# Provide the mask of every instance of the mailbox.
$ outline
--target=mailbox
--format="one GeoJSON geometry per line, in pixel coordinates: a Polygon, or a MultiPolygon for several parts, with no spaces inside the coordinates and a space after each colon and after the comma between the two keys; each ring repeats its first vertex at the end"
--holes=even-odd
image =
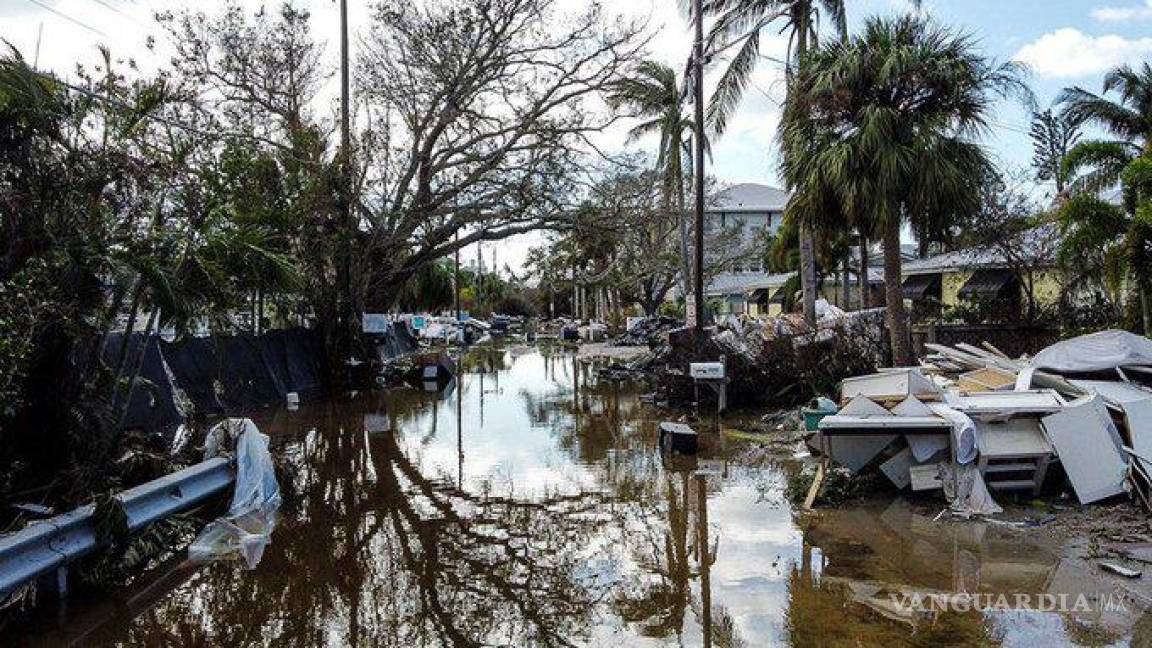
{"type": "Polygon", "coordinates": [[[721,380],[725,378],[725,371],[724,364],[720,362],[705,362],[701,363],[690,363],[689,369],[690,377],[696,380],[721,380]]]}

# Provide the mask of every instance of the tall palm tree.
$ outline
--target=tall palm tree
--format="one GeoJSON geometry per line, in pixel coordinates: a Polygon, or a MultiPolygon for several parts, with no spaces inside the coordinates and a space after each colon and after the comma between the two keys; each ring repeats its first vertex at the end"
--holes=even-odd
{"type": "MultiPolygon", "coordinates": [[[[781,26],[779,31],[788,33],[789,41],[785,64],[791,96],[793,83],[811,45],[817,43],[817,29],[822,16],[829,20],[842,38],[847,36],[847,24],[844,0],[711,0],[705,4],[704,13],[718,16],[708,37],[707,48],[713,57],[733,47],[738,48],[725,68],[708,108],[708,121],[718,135],[722,134],[740,104],[752,74],[761,59],[761,35],[767,28],[781,26]]],[[[804,315],[810,323],[814,322],[817,285],[814,246],[811,222],[803,219],[799,223],[800,274],[804,300],[804,315]]]]}
{"type": "Polygon", "coordinates": [[[828,43],[811,53],[785,112],[780,138],[784,152],[782,172],[797,189],[794,207],[806,219],[850,217],[854,214],[870,214],[882,235],[888,319],[894,363],[905,365],[913,361],[901,283],[901,229],[905,222],[923,230],[949,216],[958,218],[975,211],[979,204],[979,186],[992,164],[975,139],[985,129],[994,100],[1012,93],[1027,94],[1016,64],[996,65],[979,56],[972,40],[915,15],[898,18],[871,18],[861,34],[848,41],[828,43]]]}
{"type": "Polygon", "coordinates": [[[1138,71],[1128,66],[1117,67],[1105,76],[1102,96],[1078,87],[1066,88],[1057,99],[1063,107],[1062,118],[1080,123],[1090,123],[1105,129],[1113,138],[1082,142],[1071,148],[1063,162],[1063,173],[1074,178],[1072,189],[1076,192],[1090,191],[1097,192],[1114,186],[1120,181],[1122,172],[1133,160],[1144,154],[1152,153],[1152,66],[1145,62],[1138,71]],[[1114,92],[1119,96],[1116,101],[1103,96],[1114,92]]]}
{"type": "Polygon", "coordinates": [[[1123,66],[1114,69],[1105,76],[1102,96],[1077,87],[1067,88],[1059,97],[1065,118],[1099,126],[1111,135],[1112,139],[1083,142],[1073,147],[1064,160],[1063,171],[1074,179],[1074,191],[1094,193],[1121,184],[1124,196],[1124,209],[1128,217],[1128,229],[1125,236],[1127,271],[1134,280],[1140,297],[1143,323],[1146,332],[1152,329],[1152,273],[1147,263],[1152,217],[1152,183],[1149,179],[1152,162],[1152,65],[1145,63],[1138,68],[1123,66]],[[1118,101],[1105,97],[1110,93],[1116,93],[1118,101]]]}
{"type": "Polygon", "coordinates": [[[657,135],[659,142],[655,165],[661,179],[665,209],[676,210],[680,230],[682,290],[686,297],[689,293],[691,269],[685,208],[685,160],[690,155],[689,138],[693,128],[693,121],[684,111],[684,93],[673,68],[655,61],[645,60],[637,65],[633,74],[617,82],[608,95],[608,101],[613,107],[632,109],[642,121],[629,131],[628,138],[631,143],[648,135],[657,135]]]}

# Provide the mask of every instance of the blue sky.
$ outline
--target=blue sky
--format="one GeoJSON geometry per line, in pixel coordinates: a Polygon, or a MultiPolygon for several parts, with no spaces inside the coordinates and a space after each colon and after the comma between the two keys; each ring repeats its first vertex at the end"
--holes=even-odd
{"type": "MultiPolygon", "coordinates": [[[[939,22],[971,34],[986,55],[1000,61],[1023,60],[1032,67],[1028,79],[1042,107],[1050,104],[1063,88],[1076,84],[1098,93],[1104,72],[1118,64],[1152,60],[1152,0],[927,0],[925,10],[939,22]]],[[[716,147],[714,174],[726,180],[776,182],[774,153],[751,133],[743,132],[726,138],[716,147]]],[[[993,129],[984,142],[1003,167],[1017,168],[1028,166],[1032,148],[1027,136],[1028,114],[1019,106],[1006,101],[997,106],[993,129]]],[[[856,28],[870,15],[903,13],[910,7],[904,0],[847,0],[851,24],[856,28]]],[[[752,96],[746,102],[746,109],[773,130],[779,113],[761,97],[752,96]]]]}

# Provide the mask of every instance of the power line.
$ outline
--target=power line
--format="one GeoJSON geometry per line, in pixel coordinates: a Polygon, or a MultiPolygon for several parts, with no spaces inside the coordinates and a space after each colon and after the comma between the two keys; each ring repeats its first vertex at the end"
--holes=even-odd
{"type": "Polygon", "coordinates": [[[107,37],[107,34],[50,6],[40,0],[27,0],[30,2],[62,18],[91,32],[107,37]]]}
{"type": "Polygon", "coordinates": [[[109,10],[138,24],[144,25],[133,16],[122,11],[118,8],[105,0],[93,0],[93,1],[109,10]]]}

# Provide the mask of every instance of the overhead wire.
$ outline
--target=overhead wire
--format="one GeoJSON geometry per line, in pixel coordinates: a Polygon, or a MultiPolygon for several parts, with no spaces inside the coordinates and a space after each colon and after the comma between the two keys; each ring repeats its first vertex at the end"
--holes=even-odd
{"type": "Polygon", "coordinates": [[[106,33],[84,22],[54,8],[40,0],[27,0],[30,2],[74,24],[94,33],[107,37],[106,33]]]}

